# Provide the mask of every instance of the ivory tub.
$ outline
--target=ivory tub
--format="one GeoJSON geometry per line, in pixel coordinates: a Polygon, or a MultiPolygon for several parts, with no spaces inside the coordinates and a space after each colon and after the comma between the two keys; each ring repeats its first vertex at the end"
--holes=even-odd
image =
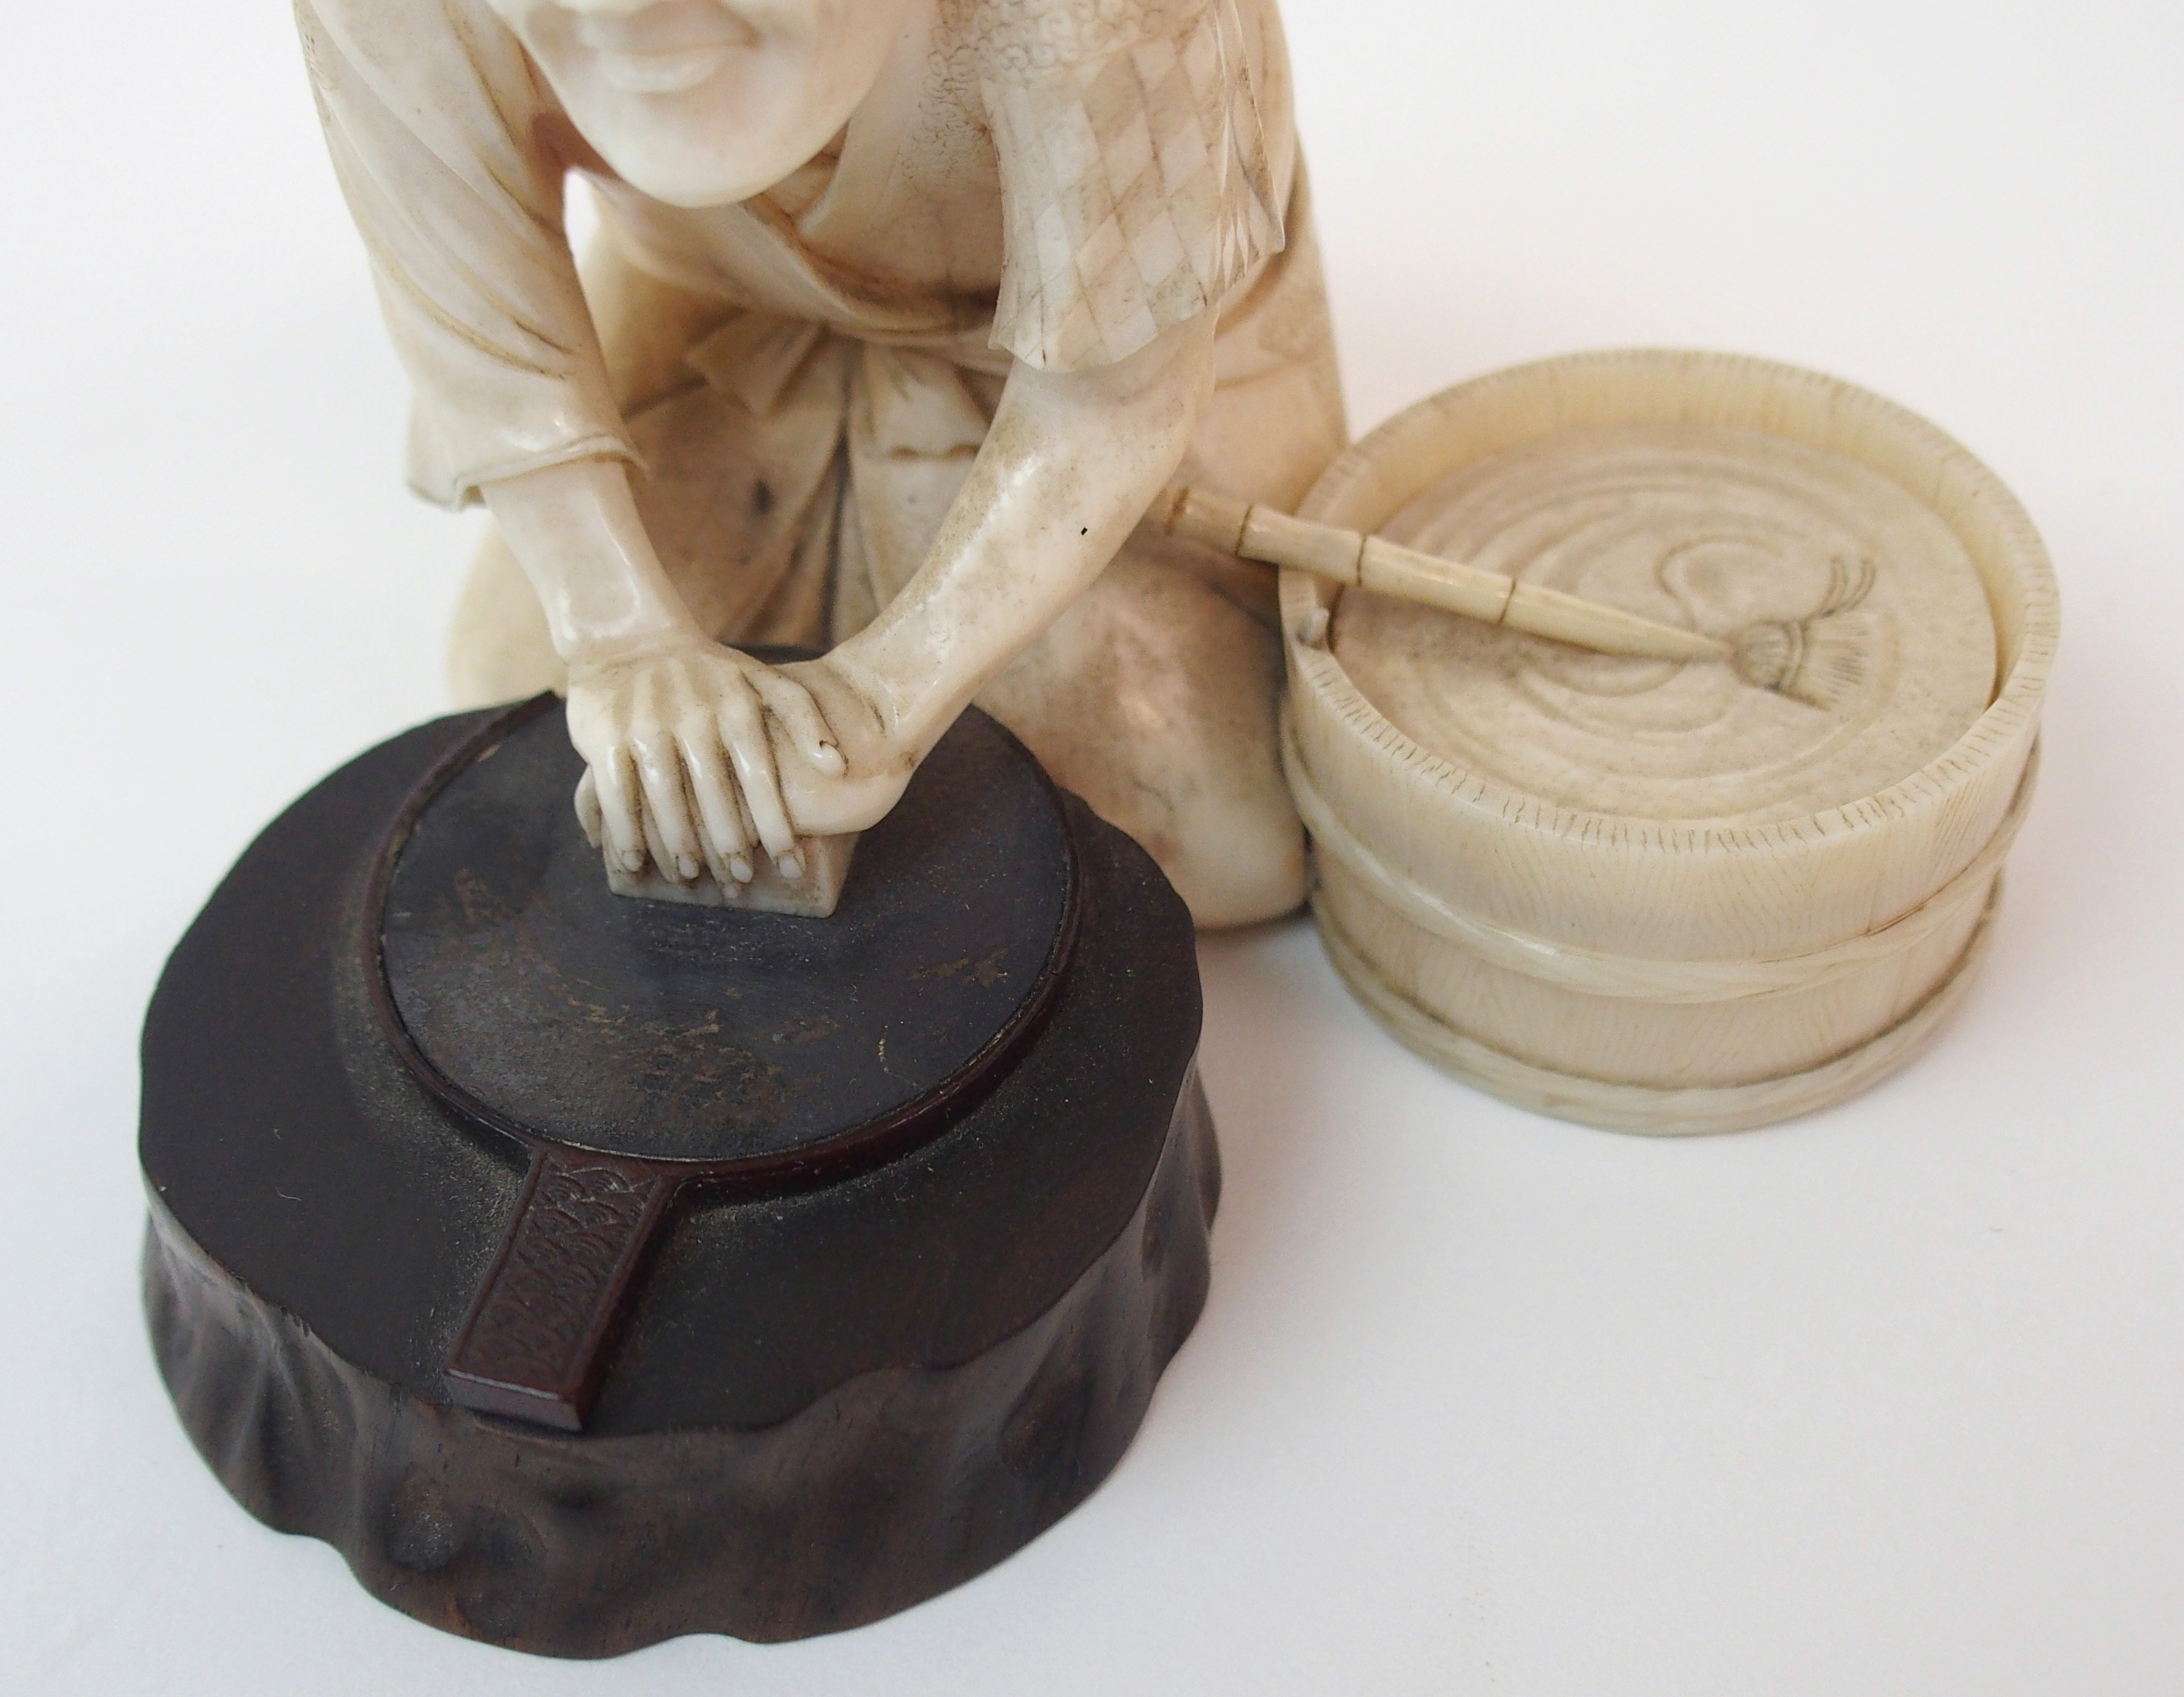
{"type": "Polygon", "coordinates": [[[1345,454],[1318,481],[1302,515],[1446,551],[1501,553],[1486,564],[1701,626],[1801,615],[1834,572],[1877,559],[1880,589],[1866,604],[1809,626],[1849,655],[1839,698],[1824,704],[1738,696],[1736,681],[1667,664],[1590,656],[1388,603],[1290,570],[1280,588],[1289,680],[1284,763],[1315,849],[1315,911],[1330,956],[1359,998],[1400,1040],[1456,1075],[1524,1107],[1616,1130],[1672,1134],[1747,1128],[1819,1108],[1864,1088],[1916,1054],[1957,1003],[1992,934],[2006,853],[2032,794],[2039,707],[2056,648],[2059,607],[2050,560],[2021,507],[1990,471],[1932,426],[1878,397],[1819,375],[1738,356],[1633,350],[1528,364],[1456,387],[1401,413],[1345,454]]]}

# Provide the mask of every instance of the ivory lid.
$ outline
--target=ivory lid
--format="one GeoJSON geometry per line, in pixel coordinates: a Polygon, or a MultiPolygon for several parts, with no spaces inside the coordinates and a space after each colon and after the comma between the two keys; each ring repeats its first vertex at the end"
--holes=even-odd
{"type": "Polygon", "coordinates": [[[1682,664],[1602,655],[1353,590],[1341,596],[1330,636],[1335,655],[1373,705],[1417,743],[1462,769],[1563,807],[1640,818],[1762,824],[1811,815],[1882,792],[1950,748],[1975,721],[1994,695],[1997,651],[1995,626],[1975,562],[1947,522],[1897,482],[1854,459],[1776,434],[1715,423],[1652,421],[1576,426],[1488,454],[1429,487],[1379,529],[1393,541],[1722,637],[1766,624],[1798,630],[1805,642],[1808,687],[1794,696],[1753,687],[1724,664],[1682,664]]]}

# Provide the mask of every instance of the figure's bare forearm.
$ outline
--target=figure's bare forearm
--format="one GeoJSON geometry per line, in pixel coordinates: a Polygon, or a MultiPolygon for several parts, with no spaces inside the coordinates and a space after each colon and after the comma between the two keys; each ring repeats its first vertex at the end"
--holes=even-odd
{"type": "Polygon", "coordinates": [[[971,698],[1096,578],[1181,461],[1212,390],[1212,326],[1206,314],[1167,332],[1128,361],[1090,373],[1049,374],[1019,367],[1011,376],[990,431],[924,565],[872,626],[836,651],[837,662],[874,695],[876,706],[921,750],[937,740],[971,698]]]}
{"type": "Polygon", "coordinates": [[[627,467],[618,459],[586,459],[488,483],[482,492],[517,560],[540,599],[556,651],[571,666],[646,645],[699,634],[648,538],[629,488],[627,467]]]}
{"type": "Polygon", "coordinates": [[[877,622],[824,659],[777,670],[717,647],[694,625],[647,538],[621,461],[592,459],[488,484],[485,498],[543,607],[555,647],[570,665],[570,736],[588,766],[578,811],[618,868],[635,873],[649,860],[671,882],[687,884],[709,868],[716,878],[747,882],[755,847],[788,865],[798,836],[855,832],[878,822],[898,798],[915,767],[972,698],[1094,581],[1184,456],[1212,390],[1212,326],[1201,320],[1168,332],[1129,360],[1100,371],[1063,376],[1020,370],[1011,376],[991,431],[925,565],[877,622]]]}

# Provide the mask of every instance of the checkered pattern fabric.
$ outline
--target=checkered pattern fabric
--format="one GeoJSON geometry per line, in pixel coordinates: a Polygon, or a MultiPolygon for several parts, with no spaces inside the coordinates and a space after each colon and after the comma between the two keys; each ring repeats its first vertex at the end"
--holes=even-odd
{"type": "Polygon", "coordinates": [[[1033,367],[1064,371],[1113,363],[1140,349],[1162,331],[1215,306],[1258,262],[1283,247],[1256,105],[1230,0],[985,0],[981,19],[982,87],[1000,162],[1006,258],[996,307],[994,341],[1033,367]]]}

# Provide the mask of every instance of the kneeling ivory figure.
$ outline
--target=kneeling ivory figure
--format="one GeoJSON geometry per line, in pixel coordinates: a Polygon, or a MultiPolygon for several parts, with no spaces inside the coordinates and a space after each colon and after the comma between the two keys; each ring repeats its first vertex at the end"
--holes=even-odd
{"type": "Polygon", "coordinates": [[[1148,848],[1205,925],[1284,912],[1302,896],[1302,837],[1275,758],[1279,657],[1270,586],[1255,570],[1138,524],[1173,474],[1280,506],[1293,504],[1346,436],[1273,0],[299,0],[304,36],[338,175],[368,246],[389,326],[416,388],[410,479],[443,504],[484,499],[498,523],[461,603],[452,665],[465,705],[565,687],[571,735],[588,766],[577,806],[612,868],[659,891],[748,884],[764,854],[794,879],[800,838],[859,832],[887,814],[919,761],[973,697],[1022,738],[1053,776],[1148,848]],[[580,284],[561,214],[570,171],[597,190],[604,230],[580,284]],[[822,659],[773,667],[722,643],[831,643],[822,659]]]}

